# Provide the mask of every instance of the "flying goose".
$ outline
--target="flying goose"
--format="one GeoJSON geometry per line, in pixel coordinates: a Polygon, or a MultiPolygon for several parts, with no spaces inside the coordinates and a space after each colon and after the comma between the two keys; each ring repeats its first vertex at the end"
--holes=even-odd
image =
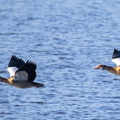
{"type": "Polygon", "coordinates": [[[6,79],[7,78],[0,77],[0,81],[8,84],[12,86],[14,86],[19,88],[23,88],[38,87],[44,87],[44,85],[36,82],[34,82],[34,80],[36,77],[36,71],[35,71],[37,66],[36,65],[36,64],[31,61],[27,60],[29,61],[25,62],[21,59],[17,57],[14,55],[13,54],[8,64],[8,68],[7,69],[10,74],[10,78],[6,79]]]}
{"type": "Polygon", "coordinates": [[[120,50],[114,49],[112,57],[112,62],[113,62],[118,66],[114,67],[113,67],[105,65],[99,65],[93,69],[97,69],[106,70],[112,73],[120,76],[120,50]]]}

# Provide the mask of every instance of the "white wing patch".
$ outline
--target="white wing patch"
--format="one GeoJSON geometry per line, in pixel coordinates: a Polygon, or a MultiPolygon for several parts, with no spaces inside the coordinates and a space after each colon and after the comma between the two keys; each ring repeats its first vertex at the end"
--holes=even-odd
{"type": "Polygon", "coordinates": [[[18,71],[15,73],[14,80],[15,81],[27,81],[28,79],[28,75],[26,71],[18,71]]]}
{"type": "Polygon", "coordinates": [[[10,74],[10,77],[15,76],[15,72],[19,69],[16,67],[11,67],[7,68],[7,69],[10,74]]]}
{"type": "Polygon", "coordinates": [[[120,58],[114,58],[116,59],[112,59],[112,63],[113,61],[118,67],[120,64],[120,58]]]}

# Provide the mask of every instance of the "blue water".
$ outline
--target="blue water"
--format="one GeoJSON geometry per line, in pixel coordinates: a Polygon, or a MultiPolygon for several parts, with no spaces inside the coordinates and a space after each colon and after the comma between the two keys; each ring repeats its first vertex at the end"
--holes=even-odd
{"type": "Polygon", "coordinates": [[[0,83],[0,120],[120,120],[120,77],[107,72],[93,69],[97,64],[103,64],[115,66],[111,61],[111,58],[114,48],[120,49],[120,0],[8,0],[0,0],[0,71],[0,76],[8,78],[10,74],[5,70],[12,54],[16,55],[26,61],[27,59],[34,61],[37,65],[37,77],[35,81],[45,84],[45,88],[37,88],[21,89],[13,87],[3,83],[0,83]]]}

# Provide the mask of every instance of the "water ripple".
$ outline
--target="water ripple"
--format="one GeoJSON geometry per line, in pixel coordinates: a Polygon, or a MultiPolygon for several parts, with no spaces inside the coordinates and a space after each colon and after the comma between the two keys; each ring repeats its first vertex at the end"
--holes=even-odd
{"type": "Polygon", "coordinates": [[[0,48],[1,49],[0,53],[1,57],[0,62],[1,69],[0,72],[1,76],[8,78],[9,76],[8,72],[6,71],[10,57],[14,54],[26,60],[30,59],[37,64],[37,76],[36,81],[40,82],[45,84],[45,88],[38,89],[34,88],[26,89],[22,90],[0,82],[0,118],[4,120],[120,120],[120,98],[119,93],[120,89],[119,84],[120,84],[119,77],[106,72],[93,70],[93,67],[100,63],[108,64],[112,66],[111,59],[112,52],[114,48],[119,48],[119,42],[120,38],[119,33],[120,29],[119,14],[120,9],[118,0],[104,1],[105,0],[97,1],[87,0],[89,1],[69,0],[64,1],[62,0],[54,1],[56,0],[33,0],[25,1],[23,0],[19,1],[11,0],[13,1],[1,0],[0,3],[0,30],[1,28],[0,37],[1,41],[0,48]]]}

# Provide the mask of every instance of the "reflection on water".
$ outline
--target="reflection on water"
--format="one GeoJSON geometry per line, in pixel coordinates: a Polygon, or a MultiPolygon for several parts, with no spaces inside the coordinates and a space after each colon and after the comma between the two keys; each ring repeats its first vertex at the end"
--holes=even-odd
{"type": "Polygon", "coordinates": [[[35,80],[45,84],[45,88],[35,89],[37,88],[21,89],[15,88],[0,82],[0,118],[3,120],[70,120],[120,120],[120,98],[119,94],[120,88],[120,84],[119,77],[106,72],[92,69],[98,64],[114,65],[111,61],[111,57],[114,47],[119,49],[119,38],[120,40],[119,31],[120,31],[119,14],[120,8],[117,6],[120,4],[118,0],[94,1],[90,0],[86,1],[73,0],[75,1],[51,0],[52,1],[33,0],[25,1],[23,0],[19,1],[13,0],[12,1],[0,0],[0,38],[1,42],[0,47],[0,57],[1,55],[0,64],[1,69],[0,72],[0,76],[9,77],[9,75],[6,70],[9,59],[13,54],[23,58],[25,60],[29,59],[36,62],[37,66],[37,78],[35,80]]]}

